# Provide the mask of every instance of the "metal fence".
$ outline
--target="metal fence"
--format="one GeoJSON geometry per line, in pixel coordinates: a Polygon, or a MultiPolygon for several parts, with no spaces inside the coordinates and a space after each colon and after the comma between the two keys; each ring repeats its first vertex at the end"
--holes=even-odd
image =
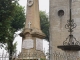
{"type": "Polygon", "coordinates": [[[12,57],[12,59],[11,60],[15,59],[14,58],[14,57],[17,58],[16,54],[15,56],[9,56],[9,54],[7,53],[0,53],[0,60],[10,60],[8,59],[12,57]]]}
{"type": "MultiPolygon", "coordinates": [[[[12,59],[11,60],[47,60],[49,56],[52,56],[53,58],[52,60],[80,60],[80,57],[79,54],[74,52],[73,53],[59,53],[59,52],[54,52],[52,55],[46,54],[45,56],[43,53],[37,53],[37,52],[34,52],[34,53],[26,53],[25,51],[24,53],[21,53],[17,55],[17,54],[15,54],[13,56],[9,56],[9,54],[8,53],[2,53],[0,54],[0,60],[9,60],[9,57],[12,57],[12,59]],[[47,57],[47,58],[46,57],[47,57]]],[[[51,60],[51,59],[50,60],[51,60]]]]}
{"type": "Polygon", "coordinates": [[[52,55],[52,59],[55,60],[80,60],[79,52],[66,52],[62,53],[58,52],[55,52],[50,55],[51,57],[52,55]]]}

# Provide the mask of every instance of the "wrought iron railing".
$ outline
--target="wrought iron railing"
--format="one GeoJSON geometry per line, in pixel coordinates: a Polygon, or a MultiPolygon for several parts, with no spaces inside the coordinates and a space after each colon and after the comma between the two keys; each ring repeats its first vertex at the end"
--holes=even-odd
{"type": "Polygon", "coordinates": [[[72,53],[66,52],[63,53],[59,52],[55,52],[51,53],[51,55],[47,54],[44,56],[48,58],[45,58],[41,57],[43,56],[43,54],[35,53],[26,53],[26,51],[24,55],[24,53],[20,56],[16,54],[12,55],[14,56],[9,56],[8,53],[3,53],[5,54],[1,53],[0,54],[0,60],[9,60],[9,57],[13,57],[12,58],[11,60],[26,60],[24,59],[29,60],[48,60],[49,58],[48,59],[49,55],[51,57],[52,55],[53,59],[54,60],[80,60],[80,57],[78,52],[70,52],[72,53]],[[26,58],[25,59],[25,57],[26,57],[26,58]]]}

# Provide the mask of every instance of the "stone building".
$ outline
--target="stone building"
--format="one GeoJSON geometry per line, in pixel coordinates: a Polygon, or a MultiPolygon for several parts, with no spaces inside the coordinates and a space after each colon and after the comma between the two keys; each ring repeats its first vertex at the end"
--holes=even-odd
{"type": "Polygon", "coordinates": [[[71,19],[75,20],[74,21],[74,23],[77,23],[73,25],[76,25],[77,24],[76,28],[73,29],[73,35],[79,43],[80,39],[80,0],[72,0],[70,4],[70,0],[50,0],[49,3],[50,3],[49,8],[49,13],[50,27],[50,59],[53,60],[54,60],[53,53],[54,52],[56,51],[62,53],[60,52],[64,52],[65,54],[65,52],[69,53],[74,52],[75,54],[76,55],[80,56],[79,55],[80,45],[78,45],[79,50],[75,50],[75,52],[74,49],[76,49],[73,45],[73,49],[71,44],[69,47],[68,45],[69,49],[72,49],[70,50],[66,50],[65,48],[67,47],[64,47],[63,43],[69,35],[71,33],[67,31],[70,29],[66,29],[65,26],[67,23],[68,25],[68,21],[66,20],[70,20],[70,7],[71,9],[71,19]],[[71,7],[70,5],[71,3],[71,7]]]}

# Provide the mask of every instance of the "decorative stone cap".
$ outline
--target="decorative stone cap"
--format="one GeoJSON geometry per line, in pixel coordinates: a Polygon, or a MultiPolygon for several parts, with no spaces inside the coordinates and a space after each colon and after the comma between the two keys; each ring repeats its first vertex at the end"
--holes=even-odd
{"type": "Polygon", "coordinates": [[[26,34],[29,33],[34,37],[44,38],[46,36],[41,30],[34,28],[31,29],[27,28],[23,30],[21,34],[20,32],[20,36],[23,37],[25,37],[26,34]]]}

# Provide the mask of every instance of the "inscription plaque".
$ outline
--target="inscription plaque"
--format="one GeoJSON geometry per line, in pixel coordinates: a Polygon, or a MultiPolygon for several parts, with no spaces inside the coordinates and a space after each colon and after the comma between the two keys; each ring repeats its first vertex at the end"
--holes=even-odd
{"type": "Polygon", "coordinates": [[[25,39],[22,44],[22,48],[29,49],[33,48],[33,40],[31,39],[25,39]]]}
{"type": "Polygon", "coordinates": [[[36,50],[44,51],[43,50],[43,40],[38,38],[36,38],[36,50]]]}

